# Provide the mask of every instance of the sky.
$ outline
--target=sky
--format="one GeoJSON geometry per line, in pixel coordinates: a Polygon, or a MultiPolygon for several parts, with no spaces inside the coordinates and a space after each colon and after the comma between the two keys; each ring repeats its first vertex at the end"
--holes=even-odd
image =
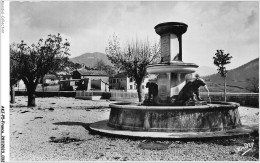
{"type": "Polygon", "coordinates": [[[210,1],[180,1],[176,2],[172,1],[116,1],[112,2],[106,1],[63,1],[51,2],[53,1],[23,2],[15,1],[10,3],[10,43],[15,42],[19,43],[23,39],[27,44],[37,43],[40,38],[45,38],[50,34],[55,34],[60,33],[63,38],[67,38],[71,45],[70,50],[71,57],[75,57],[87,53],[100,52],[104,53],[109,41],[115,33],[120,40],[122,47],[128,42],[136,39],[147,40],[152,44],[160,41],[160,36],[155,33],[154,27],[158,24],[165,22],[182,22],[188,24],[188,31],[182,35],[182,41],[183,61],[189,63],[195,63],[201,66],[209,66],[214,67],[212,59],[217,49],[221,49],[233,56],[230,63],[227,68],[232,69],[244,64],[258,57],[259,57],[259,1],[253,1],[249,2],[245,1],[222,1],[218,2],[210,1]]]}

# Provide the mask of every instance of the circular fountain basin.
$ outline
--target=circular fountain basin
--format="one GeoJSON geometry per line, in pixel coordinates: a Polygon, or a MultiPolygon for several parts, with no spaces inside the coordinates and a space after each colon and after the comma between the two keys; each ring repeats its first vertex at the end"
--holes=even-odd
{"type": "Polygon", "coordinates": [[[172,72],[173,73],[192,73],[196,71],[196,67],[197,69],[198,67],[199,66],[193,63],[176,62],[170,62],[172,63],[167,63],[163,64],[163,63],[153,65],[149,65],[147,68],[147,72],[150,74],[156,74],[172,72]]]}
{"type": "Polygon", "coordinates": [[[109,119],[100,121],[93,123],[89,126],[90,131],[100,134],[105,135],[130,138],[169,139],[187,139],[210,138],[225,138],[237,136],[247,136],[255,130],[257,130],[259,125],[250,123],[241,125],[238,109],[239,104],[235,103],[214,102],[210,104],[202,106],[143,106],[136,104],[123,102],[125,103],[120,103],[110,104],[111,110],[109,119]]]}
{"type": "Polygon", "coordinates": [[[138,131],[161,132],[207,132],[222,131],[229,130],[237,128],[241,126],[240,116],[238,110],[239,104],[231,102],[226,103],[222,102],[216,102],[207,105],[199,106],[142,106],[137,104],[129,103],[120,103],[110,104],[111,111],[109,119],[107,125],[114,128],[124,130],[138,131]]]}

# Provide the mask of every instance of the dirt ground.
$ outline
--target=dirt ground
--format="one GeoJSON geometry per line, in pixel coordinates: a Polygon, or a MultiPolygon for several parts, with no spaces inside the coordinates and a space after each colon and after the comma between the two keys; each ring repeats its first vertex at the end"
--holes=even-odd
{"type": "MultiPolygon", "coordinates": [[[[246,142],[256,141],[256,137],[251,138],[236,138],[224,140],[192,141],[176,141],[152,142],[155,143],[160,143],[168,145],[166,149],[162,150],[152,150],[140,148],[143,143],[152,143],[145,140],[137,140],[116,138],[103,136],[89,133],[88,124],[98,121],[108,119],[110,111],[109,107],[110,101],[103,100],[97,101],[83,100],[64,97],[40,98],[36,98],[37,107],[27,107],[27,97],[23,96],[17,96],[15,104],[11,104],[10,109],[10,161],[163,161],[247,161],[255,161],[259,160],[257,155],[242,156],[237,149],[242,146],[246,142]]],[[[259,123],[259,108],[239,107],[240,114],[242,123],[259,123]]]]}

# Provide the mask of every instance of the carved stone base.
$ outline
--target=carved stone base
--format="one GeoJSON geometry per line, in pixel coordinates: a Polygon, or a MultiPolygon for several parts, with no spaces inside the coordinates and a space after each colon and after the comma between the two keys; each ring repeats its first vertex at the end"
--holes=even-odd
{"type": "Polygon", "coordinates": [[[188,101],[186,102],[185,102],[184,106],[198,106],[207,105],[207,102],[205,101],[188,101]]]}
{"type": "Polygon", "coordinates": [[[174,102],[174,106],[198,106],[207,105],[207,101],[195,101],[189,100],[185,102],[180,100],[181,101],[176,101],[174,102]]]}
{"type": "Polygon", "coordinates": [[[185,102],[183,101],[175,101],[175,99],[168,99],[167,101],[163,101],[163,102],[158,100],[158,98],[154,99],[156,100],[147,101],[149,100],[144,100],[143,105],[148,106],[198,106],[207,105],[207,101],[194,101],[190,100],[185,102]]]}

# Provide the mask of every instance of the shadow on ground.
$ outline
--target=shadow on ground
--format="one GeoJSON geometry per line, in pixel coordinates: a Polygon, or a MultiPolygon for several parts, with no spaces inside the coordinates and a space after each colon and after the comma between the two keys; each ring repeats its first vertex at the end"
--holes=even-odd
{"type": "Polygon", "coordinates": [[[92,123],[88,123],[76,122],[56,122],[52,124],[56,125],[60,125],[75,126],[81,126],[85,128],[87,130],[89,130],[89,125],[92,123]]]}

